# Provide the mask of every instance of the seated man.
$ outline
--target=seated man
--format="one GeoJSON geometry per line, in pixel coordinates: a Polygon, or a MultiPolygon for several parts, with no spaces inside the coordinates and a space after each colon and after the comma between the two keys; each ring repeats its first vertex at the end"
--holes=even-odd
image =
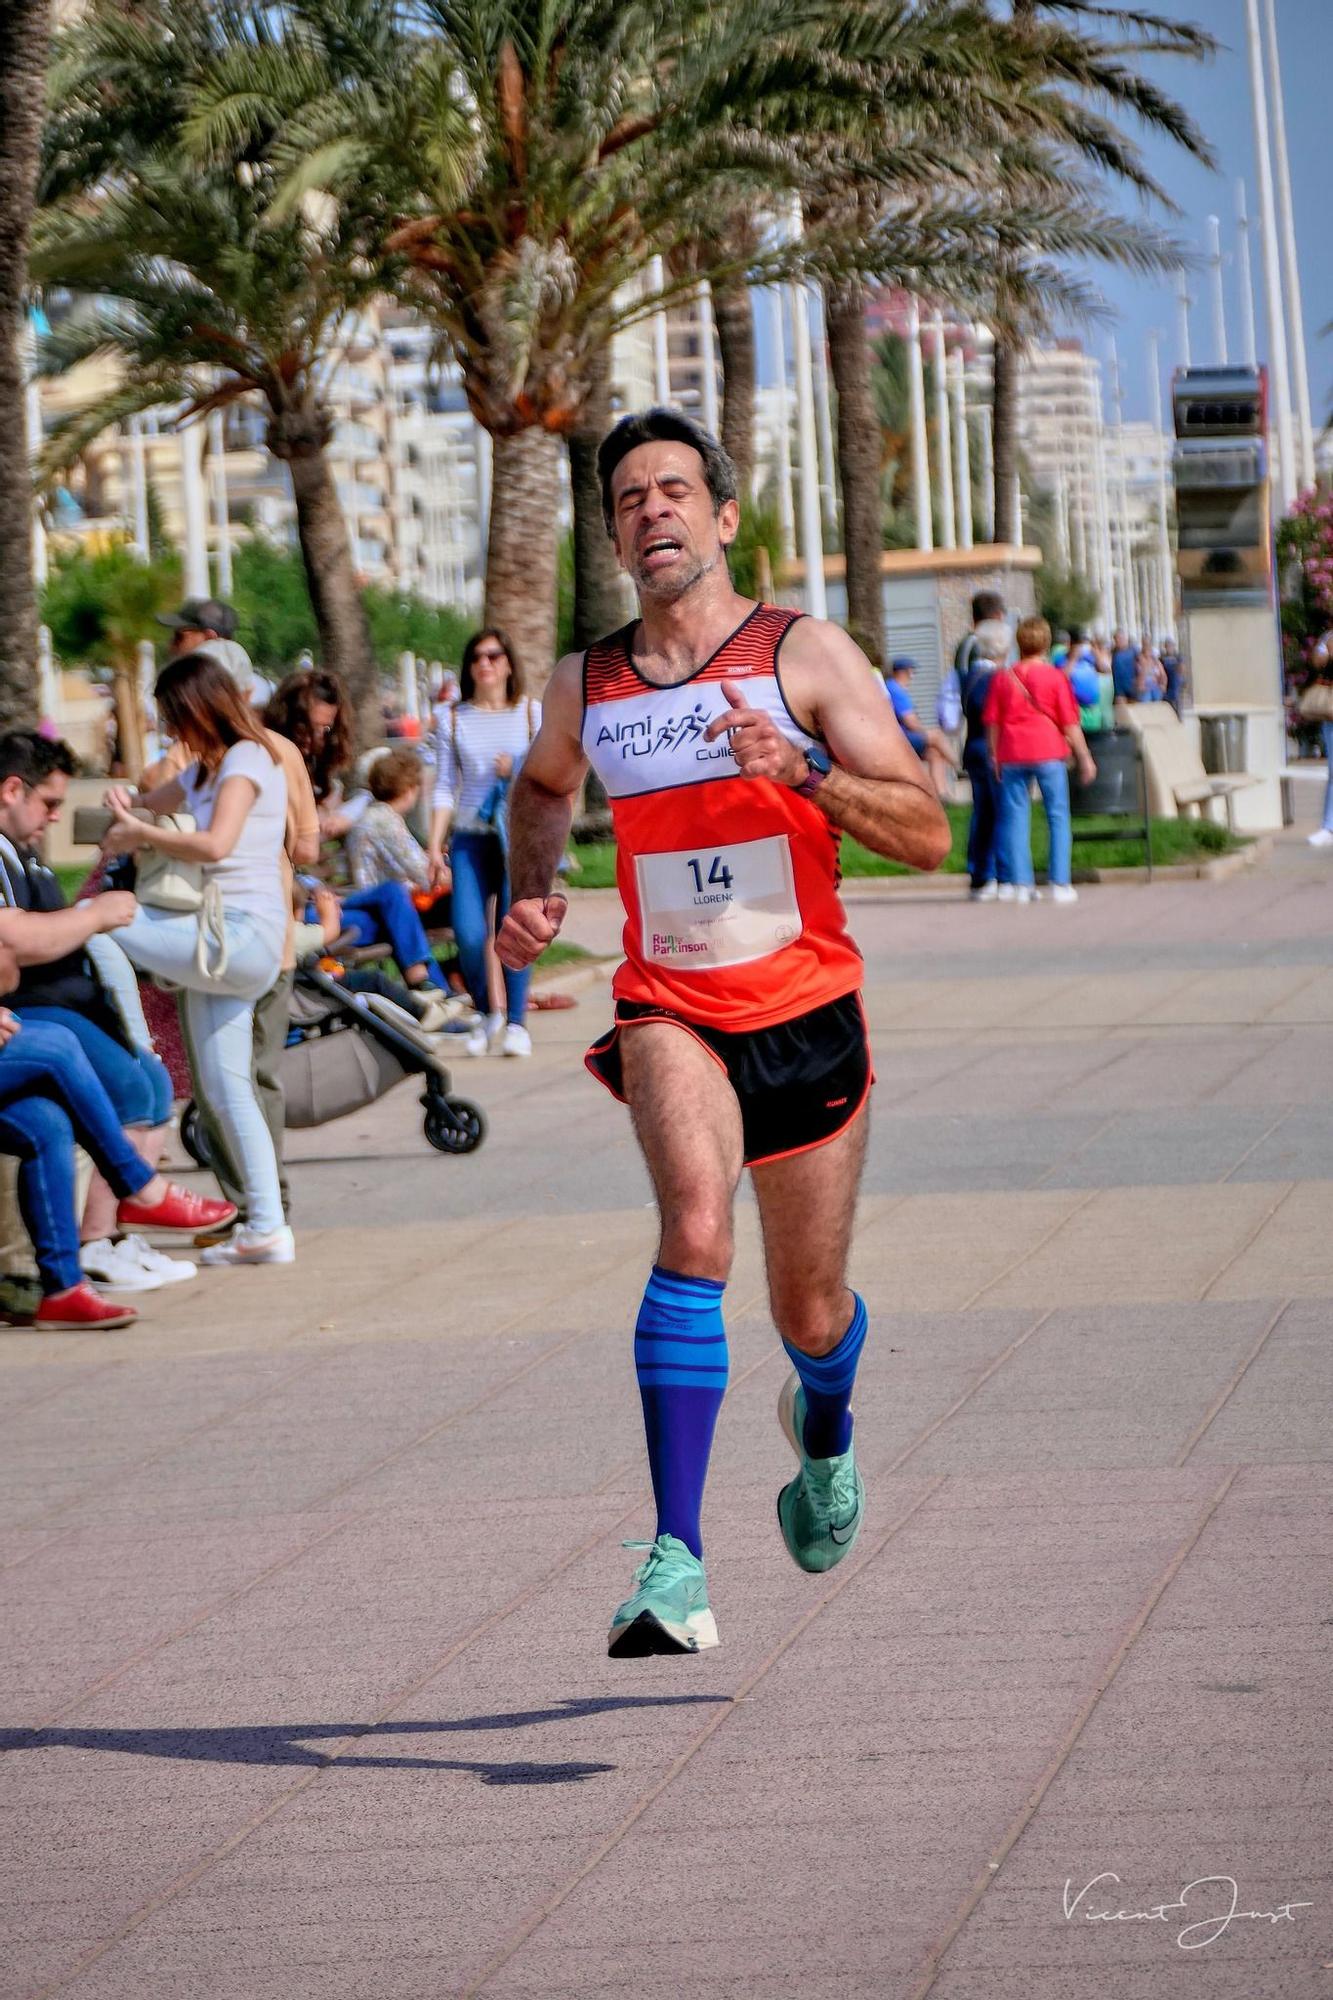
{"type": "MultiPolygon", "coordinates": [[[[82,1272],[75,1203],[75,1141],[84,1147],[117,1196],[118,1220],[126,1225],[190,1232],[225,1220],[231,1205],[201,1199],[165,1182],[127,1141],[107,1095],[73,1034],[55,1024],[26,1023],[7,1009],[0,1009],[0,1151],[18,1158],[18,1201],[34,1247],[43,1297],[30,1323],[44,1330],[110,1330],[133,1322],[135,1310],[116,1306],[99,1296],[82,1272]]],[[[23,946],[0,940],[0,992],[12,992],[19,982],[23,946]]],[[[5,927],[30,943],[44,919],[24,916],[5,927]]],[[[111,896],[98,900],[109,907],[133,902],[131,897],[111,896]]],[[[113,907],[102,913],[126,921],[125,912],[113,907]]]]}
{"type": "MultiPolygon", "coordinates": [[[[26,1020],[61,1026],[74,1035],[115,1108],[127,1136],[152,1170],[161,1156],[171,1111],[172,1087],[168,1072],[151,1048],[136,1046],[86,950],[86,940],[103,927],[91,922],[59,945],[28,957],[12,1005],[26,1020]]],[[[47,828],[58,820],[76,763],[68,746],[30,731],[12,731],[0,737],[0,907],[45,915],[66,914],[65,898],[56,876],[42,864],[35,850],[47,828]]],[[[95,1174],[83,1220],[85,1270],[122,1288],[149,1289],[194,1271],[175,1266],[137,1244],[116,1241],[116,1201],[102,1177],[95,1174]]]]}
{"type": "Polygon", "coordinates": [[[908,657],[894,658],[885,681],[886,691],[908,742],[929,771],[937,794],[941,800],[947,799],[951,779],[958,770],[951,742],[940,729],[923,727],[917,715],[910,692],[910,681],[916,670],[916,663],[908,657]]]}

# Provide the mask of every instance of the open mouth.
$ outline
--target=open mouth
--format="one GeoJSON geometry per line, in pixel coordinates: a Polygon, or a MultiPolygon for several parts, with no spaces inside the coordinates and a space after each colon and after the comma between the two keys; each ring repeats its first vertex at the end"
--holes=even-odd
{"type": "Polygon", "coordinates": [[[655,570],[666,566],[682,554],[682,544],[671,536],[659,535],[653,537],[643,546],[640,558],[641,564],[645,569],[655,570]]]}

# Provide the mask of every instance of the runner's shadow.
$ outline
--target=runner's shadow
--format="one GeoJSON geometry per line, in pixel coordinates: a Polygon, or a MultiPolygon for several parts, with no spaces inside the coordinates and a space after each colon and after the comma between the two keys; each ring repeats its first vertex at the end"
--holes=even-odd
{"type": "Polygon", "coordinates": [[[615,1770],[615,1764],[582,1762],[494,1761],[406,1756],[353,1755],[311,1746],[377,1738],[509,1730],[584,1718],[617,1711],[728,1702],[729,1695],[691,1695],[572,1698],[547,1708],[433,1721],[389,1721],[367,1725],[326,1723],[171,1729],[86,1729],[55,1726],[36,1730],[0,1729],[0,1753],[51,1748],[87,1749],[177,1760],[239,1764],[355,1767],[457,1771],[476,1775],[483,1783],[494,1786],[575,1783],[615,1770]]]}

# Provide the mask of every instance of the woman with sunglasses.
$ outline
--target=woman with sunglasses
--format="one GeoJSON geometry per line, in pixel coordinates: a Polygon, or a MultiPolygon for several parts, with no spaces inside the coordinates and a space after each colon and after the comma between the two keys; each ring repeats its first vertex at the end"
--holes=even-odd
{"type": "Polygon", "coordinates": [[[532,1044],[525,1022],[530,974],[504,969],[505,1010],[490,1011],[487,952],[510,904],[504,800],[540,722],[540,705],[524,697],[522,668],[504,631],[489,627],[471,636],[464,649],[460,670],[460,701],[435,719],[436,774],[428,849],[432,870],[443,875],[445,831],[450,831],[449,863],[452,874],[452,919],[464,979],[481,1021],[469,1034],[465,1046],[469,1055],[529,1056],[532,1044]]]}

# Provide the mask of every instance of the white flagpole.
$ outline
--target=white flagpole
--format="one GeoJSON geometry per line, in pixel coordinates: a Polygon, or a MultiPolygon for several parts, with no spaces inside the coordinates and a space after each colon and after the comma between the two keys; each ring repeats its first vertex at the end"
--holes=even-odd
{"type": "Polygon", "coordinates": [[[1215,214],[1207,217],[1207,232],[1212,292],[1214,357],[1217,364],[1225,366],[1228,360],[1228,350],[1220,227],[1220,220],[1215,214]]]}
{"type": "Polygon", "coordinates": [[[1192,300],[1189,294],[1187,273],[1182,269],[1177,274],[1178,329],[1181,367],[1187,371],[1192,367],[1189,310],[1192,300]]]}
{"type": "Polygon", "coordinates": [[[783,305],[781,288],[769,287],[770,334],[775,355],[777,419],[776,430],[777,458],[777,497],[780,543],[783,559],[790,561],[795,555],[795,521],[792,496],[792,470],[790,440],[790,406],[787,380],[783,305]]]}
{"type": "Polygon", "coordinates": [[[133,544],[136,555],[145,563],[151,558],[151,540],[148,516],[145,447],[142,415],[129,419],[126,447],[129,459],[133,517],[133,544]]]}
{"type": "Polygon", "coordinates": [[[941,541],[945,548],[957,547],[957,538],[951,441],[947,354],[942,314],[937,308],[932,317],[931,327],[934,343],[934,395],[940,480],[939,489],[941,501],[941,541]]]}
{"type": "Polygon", "coordinates": [[[817,285],[811,285],[807,292],[812,318],[812,342],[813,372],[820,478],[820,493],[824,524],[831,529],[836,527],[837,507],[830,382],[822,293],[817,285]]]}
{"type": "Polygon", "coordinates": [[[912,426],[912,454],[917,543],[918,551],[929,551],[934,547],[931,502],[931,490],[919,308],[917,300],[913,297],[910,303],[908,331],[908,363],[912,426]]]}
{"type": "Polygon", "coordinates": [[[699,286],[697,299],[702,359],[702,419],[706,430],[716,439],[719,435],[719,406],[713,312],[710,287],[705,282],[699,286]]]}
{"type": "MultiPolygon", "coordinates": [[[[660,406],[669,405],[671,397],[667,318],[665,308],[660,306],[652,314],[651,324],[654,370],[654,393],[656,403],[660,406]]],[[[660,295],[665,285],[664,263],[661,255],[651,258],[649,269],[649,295],[660,295]]]]}
{"type": "Polygon", "coordinates": [[[792,319],[794,340],[793,357],[797,403],[799,455],[798,480],[801,554],[806,572],[805,607],[811,615],[823,619],[827,614],[823,551],[809,318],[804,287],[796,283],[791,287],[792,319]]]}
{"type": "Polygon", "coordinates": [[[960,347],[955,349],[952,358],[953,431],[955,452],[955,470],[960,542],[962,547],[970,549],[974,544],[974,531],[971,484],[970,445],[966,407],[966,392],[963,351],[960,347]]]}
{"type": "Polygon", "coordinates": [[[1160,373],[1159,334],[1154,330],[1148,334],[1149,347],[1153,421],[1158,440],[1157,449],[1157,563],[1159,575],[1159,596],[1162,609],[1162,621],[1158,636],[1163,636],[1170,629],[1171,609],[1174,599],[1174,578],[1167,516],[1168,498],[1166,456],[1168,447],[1163,432],[1163,404],[1160,373]]]}
{"type": "Polygon", "coordinates": [[[233,577],[223,419],[220,410],[211,412],[208,421],[209,454],[211,463],[216,555],[217,594],[225,600],[230,598],[233,584],[233,577]]]}
{"type": "Polygon", "coordinates": [[[1256,368],[1258,354],[1251,261],[1250,240],[1251,222],[1247,212],[1246,187],[1243,179],[1238,178],[1235,184],[1238,239],[1238,278],[1241,302],[1242,346],[1242,362],[1249,368],[1256,368]]]}
{"type": "Polygon", "coordinates": [[[1274,484],[1279,508],[1285,516],[1296,497],[1297,476],[1285,316],[1280,277],[1277,219],[1271,160],[1267,98],[1262,56],[1257,0],[1246,0],[1246,22],[1258,188],[1273,414],[1278,438],[1278,462],[1274,484]]]}
{"type": "Polygon", "coordinates": [[[1267,61],[1272,98],[1276,194],[1280,233],[1286,316],[1290,343],[1293,385],[1295,394],[1301,488],[1309,490],[1315,485],[1314,437],[1299,262],[1292,201],[1292,190],[1274,0],[1264,0],[1267,61]]]}
{"type": "Polygon", "coordinates": [[[208,598],[211,589],[207,553],[206,505],[203,472],[203,424],[195,419],[178,431],[179,440],[186,593],[191,596],[208,598]]]}

